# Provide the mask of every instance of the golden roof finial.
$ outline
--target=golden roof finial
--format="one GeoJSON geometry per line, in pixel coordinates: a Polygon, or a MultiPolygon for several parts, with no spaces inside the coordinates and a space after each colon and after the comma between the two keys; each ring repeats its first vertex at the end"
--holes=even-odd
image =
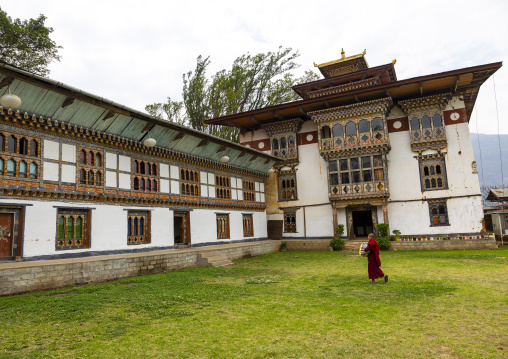
{"type": "Polygon", "coordinates": [[[342,47],[341,55],[341,59],[344,59],[345,57],[345,53],[342,47]]]}

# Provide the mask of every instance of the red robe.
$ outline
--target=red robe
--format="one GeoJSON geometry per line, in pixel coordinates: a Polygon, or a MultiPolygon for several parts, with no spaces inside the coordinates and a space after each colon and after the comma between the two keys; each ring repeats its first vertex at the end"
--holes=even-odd
{"type": "Polygon", "coordinates": [[[373,279],[385,277],[383,271],[380,269],[381,263],[379,256],[379,247],[377,241],[374,239],[370,239],[365,250],[370,251],[368,255],[368,271],[369,279],[373,279]]]}

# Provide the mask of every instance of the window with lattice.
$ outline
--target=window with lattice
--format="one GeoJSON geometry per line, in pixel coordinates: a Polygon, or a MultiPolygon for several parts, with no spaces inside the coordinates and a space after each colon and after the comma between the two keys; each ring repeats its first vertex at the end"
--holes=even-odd
{"type": "Polygon", "coordinates": [[[296,209],[285,209],[283,210],[284,214],[284,232],[289,233],[296,233],[296,209]]]}
{"type": "Polygon", "coordinates": [[[440,157],[442,158],[437,158],[421,160],[419,162],[421,185],[422,191],[427,191],[444,189],[448,188],[447,184],[447,180],[445,162],[444,158],[440,157]]]}
{"type": "Polygon", "coordinates": [[[448,217],[447,206],[445,201],[438,201],[434,202],[429,202],[430,225],[431,226],[445,226],[449,225],[449,221],[448,217]]]}
{"type": "Polygon", "coordinates": [[[5,176],[14,177],[17,179],[30,179],[34,180],[39,178],[40,157],[39,144],[39,140],[20,135],[3,132],[0,132],[0,176],[5,176]]]}
{"type": "Polygon", "coordinates": [[[94,150],[85,148],[80,148],[82,149],[78,149],[78,164],[77,168],[78,174],[78,182],[80,185],[93,186],[103,186],[104,176],[103,178],[104,170],[103,155],[101,151],[94,150]]]}
{"type": "Polygon", "coordinates": [[[128,211],[128,230],[127,243],[128,245],[145,244],[150,243],[150,211],[128,211]]]}
{"type": "Polygon", "coordinates": [[[296,173],[287,173],[281,172],[278,176],[278,191],[279,201],[297,200],[296,173]]]}
{"type": "Polygon", "coordinates": [[[58,209],[57,216],[57,228],[56,249],[61,250],[86,248],[90,246],[90,236],[89,232],[90,216],[90,210],[78,209],[58,209]]]}
{"type": "Polygon", "coordinates": [[[199,171],[195,170],[181,168],[180,171],[180,186],[181,190],[179,194],[189,196],[200,196],[200,177],[199,171]]]}
{"type": "Polygon", "coordinates": [[[132,173],[133,187],[132,187],[135,191],[150,192],[158,192],[159,188],[158,177],[158,167],[157,163],[152,162],[148,161],[138,160],[133,160],[132,165],[133,163],[132,173]]]}
{"type": "Polygon", "coordinates": [[[244,214],[242,215],[243,223],[243,233],[244,237],[250,237],[254,235],[253,226],[253,218],[252,214],[244,214]]]}
{"type": "Polygon", "coordinates": [[[231,186],[230,177],[226,176],[216,175],[215,178],[215,182],[216,198],[227,199],[231,199],[231,186]]]}
{"type": "Polygon", "coordinates": [[[246,201],[254,202],[255,200],[255,186],[253,181],[243,180],[242,182],[243,196],[243,200],[246,201]]]}
{"type": "Polygon", "coordinates": [[[216,214],[217,230],[217,239],[228,239],[230,238],[229,219],[229,214],[216,214]]]}

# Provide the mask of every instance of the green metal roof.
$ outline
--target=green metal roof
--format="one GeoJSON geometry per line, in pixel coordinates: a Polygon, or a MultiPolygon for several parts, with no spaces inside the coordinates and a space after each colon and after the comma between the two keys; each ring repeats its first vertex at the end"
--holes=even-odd
{"type": "Polygon", "coordinates": [[[157,146],[203,158],[216,161],[224,154],[230,157],[228,165],[266,173],[279,159],[271,155],[183,126],[170,122],[158,119],[149,115],[86,92],[41,76],[36,75],[4,63],[0,63],[0,97],[8,92],[8,84],[12,93],[20,97],[22,101],[19,111],[56,120],[62,122],[129,139],[134,141],[141,142],[145,139],[150,129],[150,137],[156,138],[157,146]]]}

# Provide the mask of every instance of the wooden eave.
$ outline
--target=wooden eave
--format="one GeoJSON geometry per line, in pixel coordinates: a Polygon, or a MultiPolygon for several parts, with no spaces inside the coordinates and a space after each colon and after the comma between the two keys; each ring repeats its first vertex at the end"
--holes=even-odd
{"type": "Polygon", "coordinates": [[[337,94],[331,94],[316,98],[305,99],[250,111],[207,120],[207,124],[227,125],[233,123],[246,129],[251,130],[259,128],[263,124],[294,118],[310,119],[307,113],[309,112],[387,97],[391,97],[395,101],[447,92],[462,96],[465,102],[468,120],[471,114],[480,86],[494,73],[502,66],[502,62],[494,63],[471,67],[397,81],[383,84],[373,87],[367,87],[337,94]],[[257,122],[251,121],[254,117],[257,122]]]}
{"type": "Polygon", "coordinates": [[[343,75],[331,78],[327,78],[294,86],[291,88],[296,92],[304,99],[309,98],[309,92],[335,86],[351,83],[370,78],[378,77],[382,84],[389,83],[397,81],[394,65],[391,63],[388,64],[366,69],[352,73],[348,73],[343,75]]]}

